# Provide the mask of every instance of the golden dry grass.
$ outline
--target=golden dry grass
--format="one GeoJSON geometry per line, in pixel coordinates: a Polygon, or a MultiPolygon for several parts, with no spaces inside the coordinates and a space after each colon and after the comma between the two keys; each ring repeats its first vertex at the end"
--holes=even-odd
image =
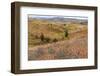
{"type": "Polygon", "coordinates": [[[68,25],[64,26],[60,24],[55,23],[55,24],[53,23],[51,28],[51,25],[47,25],[52,23],[48,22],[50,21],[45,21],[45,23],[41,21],[37,21],[33,20],[33,21],[28,23],[29,27],[28,28],[29,31],[28,32],[29,36],[28,41],[29,45],[28,52],[28,59],[31,60],[44,60],[61,59],[70,59],[83,58],[87,58],[88,56],[88,49],[87,45],[88,47],[87,34],[87,25],[75,24],[71,23],[68,25]],[[55,38],[59,41],[55,42],[42,43],[40,39],[39,39],[34,36],[40,36],[41,32],[43,33],[45,37],[49,37],[51,40],[55,38]],[[63,31],[64,29],[68,29],[68,33],[69,33],[68,37],[64,37],[63,31]]]}

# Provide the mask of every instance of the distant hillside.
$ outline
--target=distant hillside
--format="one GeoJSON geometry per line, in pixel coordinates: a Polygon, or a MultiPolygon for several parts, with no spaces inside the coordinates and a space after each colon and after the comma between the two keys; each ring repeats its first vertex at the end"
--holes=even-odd
{"type": "Polygon", "coordinates": [[[37,16],[33,17],[35,16],[28,18],[31,20],[37,19],[35,20],[45,20],[53,22],[64,22],[62,23],[71,22],[78,23],[87,24],[88,22],[88,20],[81,17],[79,18],[75,17],[77,18],[73,18],[61,16],[54,16],[52,17],[48,16],[44,17],[43,15],[43,17],[39,16],[35,17],[37,16]]]}

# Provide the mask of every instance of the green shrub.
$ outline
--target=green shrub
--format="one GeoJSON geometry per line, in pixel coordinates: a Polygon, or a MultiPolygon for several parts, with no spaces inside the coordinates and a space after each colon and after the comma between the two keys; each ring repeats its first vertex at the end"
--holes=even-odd
{"type": "Polygon", "coordinates": [[[68,37],[68,30],[65,30],[64,33],[65,33],[65,37],[68,37]]]}
{"type": "Polygon", "coordinates": [[[45,38],[45,40],[47,43],[50,42],[50,38],[45,38]]]}
{"type": "Polygon", "coordinates": [[[58,41],[55,37],[55,39],[53,39],[53,42],[57,42],[58,41]]]}
{"type": "Polygon", "coordinates": [[[51,48],[49,46],[48,51],[49,54],[54,54],[56,52],[51,48]]]}
{"type": "Polygon", "coordinates": [[[39,57],[43,55],[45,53],[43,49],[41,48],[36,49],[38,50],[34,50],[33,56],[35,57],[39,57]]]}
{"type": "Polygon", "coordinates": [[[65,26],[66,26],[66,24],[62,24],[65,26]]]}
{"type": "Polygon", "coordinates": [[[41,41],[44,41],[44,34],[42,32],[40,36],[41,41]]]}
{"type": "Polygon", "coordinates": [[[56,54],[55,58],[58,59],[62,59],[66,58],[66,55],[64,51],[60,51],[56,54]]]}

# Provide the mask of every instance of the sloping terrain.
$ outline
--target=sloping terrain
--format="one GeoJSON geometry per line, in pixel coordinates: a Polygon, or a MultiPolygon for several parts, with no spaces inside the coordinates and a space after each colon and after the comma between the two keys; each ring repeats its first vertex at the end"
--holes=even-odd
{"type": "Polygon", "coordinates": [[[65,23],[59,22],[52,22],[48,20],[42,20],[32,19],[34,20],[29,20],[28,23],[28,47],[29,45],[28,52],[28,59],[31,60],[43,60],[60,59],[68,59],[83,58],[87,58],[88,53],[87,53],[88,51],[87,43],[88,45],[87,36],[87,25],[83,23],[83,24],[75,22],[63,22],[65,23]],[[67,33],[66,31],[67,29],[67,33]]]}

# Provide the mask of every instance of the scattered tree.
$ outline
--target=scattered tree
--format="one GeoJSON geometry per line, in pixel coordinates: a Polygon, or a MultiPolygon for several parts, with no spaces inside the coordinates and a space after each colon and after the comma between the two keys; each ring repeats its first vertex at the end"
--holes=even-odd
{"type": "Polygon", "coordinates": [[[63,25],[66,26],[66,24],[63,25]]]}
{"type": "Polygon", "coordinates": [[[68,37],[68,30],[63,31],[65,32],[65,37],[68,37]]]}
{"type": "Polygon", "coordinates": [[[53,39],[53,42],[57,42],[58,41],[55,37],[55,39],[53,39]]]}
{"type": "Polygon", "coordinates": [[[44,34],[42,32],[40,36],[41,41],[44,41],[44,34]]]}

